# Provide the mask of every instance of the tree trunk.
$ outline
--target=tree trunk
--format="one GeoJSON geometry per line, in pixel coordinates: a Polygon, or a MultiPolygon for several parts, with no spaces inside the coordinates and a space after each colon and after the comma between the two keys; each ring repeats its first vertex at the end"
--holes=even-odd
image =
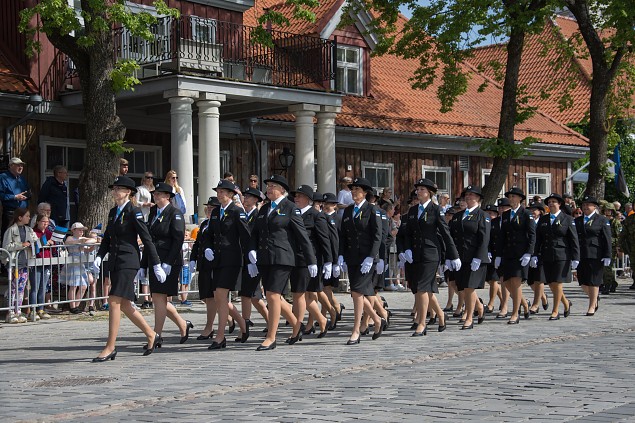
{"type": "Polygon", "coordinates": [[[594,69],[590,106],[589,133],[589,144],[590,152],[588,172],[589,176],[585,191],[585,195],[593,196],[599,199],[604,198],[605,190],[605,167],[607,160],[608,137],[607,116],[607,97],[610,84],[603,75],[596,75],[597,69],[594,69]]]}
{"type": "MultiPolygon", "coordinates": [[[[522,52],[524,45],[525,32],[523,29],[512,27],[509,41],[507,45],[507,56],[506,69],[498,134],[498,139],[502,142],[513,144],[514,140],[517,111],[517,93],[522,52]]],[[[494,204],[507,178],[511,161],[511,157],[495,157],[491,173],[482,191],[484,196],[484,204],[494,204]]]]}
{"type": "Polygon", "coordinates": [[[86,124],[86,143],[84,167],[81,173],[79,183],[80,197],[78,218],[85,226],[92,228],[101,222],[105,227],[108,211],[113,205],[108,185],[112,183],[118,171],[118,162],[119,156],[103,147],[105,143],[123,139],[125,134],[125,128],[117,115],[115,97],[110,74],[113,70],[115,61],[113,51],[112,32],[107,32],[98,36],[96,44],[88,51],[88,61],[78,66],[78,70],[82,86],[83,102],[86,124]]]}

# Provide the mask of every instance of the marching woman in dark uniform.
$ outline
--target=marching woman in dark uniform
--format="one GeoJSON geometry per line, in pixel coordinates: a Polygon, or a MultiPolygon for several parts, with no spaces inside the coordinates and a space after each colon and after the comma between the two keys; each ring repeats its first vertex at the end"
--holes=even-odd
{"type": "MultiPolygon", "coordinates": [[[[446,306],[443,310],[445,312],[454,310],[452,317],[460,317],[460,323],[464,322],[465,306],[463,295],[463,291],[458,290],[457,282],[458,280],[458,273],[459,272],[445,265],[447,275],[448,287],[448,298],[446,306]],[[455,292],[458,298],[458,301],[456,309],[453,308],[453,299],[455,292]]],[[[455,205],[453,208],[455,212],[454,215],[464,213],[466,205],[463,191],[460,198],[455,201],[455,205]]],[[[455,221],[453,216],[446,220],[449,229],[452,231],[452,226],[461,222],[459,220],[455,221]]]]}
{"type": "Polygon", "coordinates": [[[439,333],[446,329],[445,315],[438,303],[434,294],[439,292],[436,277],[436,272],[443,254],[443,249],[445,245],[446,266],[452,270],[459,271],[461,267],[461,262],[444,216],[440,207],[432,202],[432,195],[436,193],[437,187],[435,183],[428,179],[420,179],[415,185],[418,197],[419,205],[410,207],[407,217],[407,224],[404,242],[405,251],[404,256],[407,262],[411,264],[411,289],[415,294],[416,314],[418,326],[412,336],[422,336],[427,334],[426,319],[428,307],[433,309],[439,320],[439,333]]]}
{"type": "MultiPolygon", "coordinates": [[[[249,327],[253,326],[251,319],[252,304],[266,321],[268,320],[267,309],[262,292],[260,280],[260,275],[252,278],[249,274],[247,267],[248,259],[245,258],[242,271],[241,285],[238,294],[241,298],[241,315],[249,327]]],[[[243,193],[243,204],[247,218],[246,218],[250,233],[253,231],[258,213],[258,204],[264,200],[264,194],[256,188],[247,188],[243,193]]],[[[239,341],[238,337],[235,341],[239,341]]]]}
{"type": "Polygon", "coordinates": [[[496,298],[498,297],[502,304],[502,297],[501,288],[499,282],[500,278],[495,267],[492,259],[496,251],[496,242],[499,230],[500,230],[500,221],[498,209],[497,205],[488,205],[482,209],[489,214],[490,220],[490,239],[488,247],[488,257],[491,263],[487,264],[486,281],[489,286],[489,301],[485,308],[485,314],[490,314],[493,312],[496,298]]]}
{"type": "Polygon", "coordinates": [[[198,276],[199,298],[206,304],[206,324],[197,340],[206,340],[213,336],[213,326],[216,315],[216,306],[214,298],[211,275],[212,275],[211,263],[205,259],[204,252],[209,246],[209,238],[204,235],[208,229],[209,221],[212,212],[215,208],[220,206],[217,197],[209,197],[208,201],[205,205],[206,220],[202,221],[199,227],[199,231],[191,251],[190,270],[190,274],[194,274],[194,266],[198,271],[198,276]]]}
{"type": "MultiPolygon", "coordinates": [[[[181,334],[180,344],[184,343],[189,337],[189,330],[194,327],[191,322],[183,319],[172,304],[168,302],[167,297],[177,295],[178,291],[179,278],[182,267],[182,247],[185,235],[185,224],[183,215],[177,208],[171,205],[170,201],[174,195],[171,185],[164,183],[156,183],[153,195],[155,205],[151,208],[147,223],[152,240],[161,261],[161,266],[167,276],[166,280],[160,280],[153,274],[149,274],[150,290],[154,306],[155,320],[155,332],[161,336],[166,316],[176,324],[181,334]]],[[[142,262],[142,269],[146,268],[147,261],[145,253],[142,262]]],[[[157,346],[161,346],[163,339],[161,338],[157,346]]]]}
{"type": "Polygon", "coordinates": [[[347,345],[359,344],[362,312],[366,313],[373,321],[375,325],[373,340],[379,338],[388,323],[379,317],[371,305],[370,298],[375,295],[373,287],[374,264],[378,257],[382,234],[381,214],[371,204],[366,201],[366,194],[373,190],[369,181],[364,178],[355,178],[349,186],[354,202],[345,209],[342,218],[338,263],[348,272],[354,308],[354,324],[350,339],[347,341],[347,345]]]}
{"type": "Polygon", "coordinates": [[[250,275],[254,277],[259,272],[262,276],[262,282],[266,293],[269,319],[267,336],[263,342],[257,349],[259,351],[276,349],[276,336],[281,312],[293,326],[294,330],[292,337],[299,339],[301,322],[296,319],[289,304],[281,298],[281,294],[285,288],[292,270],[296,263],[296,253],[302,250],[311,277],[315,277],[318,271],[312,246],[304,226],[300,210],[290,201],[286,197],[289,187],[285,177],[274,175],[264,181],[267,186],[267,197],[272,201],[261,208],[256,219],[255,227],[251,235],[251,248],[248,254],[250,265],[248,265],[250,275]]]}
{"type": "MultiPolygon", "coordinates": [[[[504,195],[509,199],[511,209],[502,214],[501,230],[497,242],[497,253],[495,261],[495,267],[501,270],[505,286],[510,292],[513,302],[513,310],[508,324],[519,324],[519,310],[522,300],[522,280],[527,279],[529,263],[535,247],[535,223],[529,210],[525,209],[520,203],[526,198],[523,191],[517,187],[513,187],[504,195]]],[[[530,314],[527,310],[526,317],[530,314]]]]}
{"type": "Polygon", "coordinates": [[[211,262],[212,268],[212,285],[214,289],[214,298],[218,315],[218,329],[214,340],[209,347],[210,350],[226,348],[225,328],[230,313],[239,324],[241,331],[240,343],[246,342],[249,336],[249,329],[245,321],[235,308],[229,301],[229,292],[235,290],[243,264],[243,257],[247,254],[250,240],[250,234],[245,211],[240,207],[234,204],[233,198],[237,193],[237,188],[232,182],[222,179],[214,189],[217,193],[220,206],[212,211],[208,228],[204,235],[209,239],[204,253],[207,260],[211,262]]]}
{"type": "Polygon", "coordinates": [[[536,238],[535,255],[532,259],[531,266],[535,268],[541,266],[543,270],[545,279],[553,294],[553,310],[549,320],[558,320],[560,315],[558,310],[560,302],[565,303],[565,316],[569,315],[570,305],[563,292],[562,283],[568,281],[571,274],[571,269],[577,269],[580,259],[580,252],[577,234],[573,218],[562,210],[565,201],[559,194],[552,194],[544,200],[549,207],[550,213],[541,217],[536,228],[536,238]]]}
{"type": "MultiPolygon", "coordinates": [[[[496,245],[500,236],[500,232],[502,225],[502,215],[511,208],[511,205],[508,198],[504,197],[497,200],[498,217],[495,223],[492,220],[492,231],[490,234],[490,238],[494,237],[493,233],[496,232],[496,238],[494,246],[496,245]],[[496,225],[496,228],[493,226],[496,225]]],[[[497,319],[507,318],[508,314],[507,310],[509,297],[510,297],[509,290],[505,287],[504,282],[500,283],[502,276],[502,269],[500,269],[493,262],[492,265],[496,271],[499,283],[501,295],[501,302],[499,312],[496,316],[497,319]]],[[[496,258],[497,248],[492,251],[492,256],[496,258]]]]}
{"type": "MultiPolygon", "coordinates": [[[[530,314],[538,314],[541,303],[545,311],[548,307],[548,301],[545,293],[544,292],[544,285],[546,281],[544,267],[542,262],[539,258],[536,260],[531,260],[528,272],[528,277],[527,282],[534,293],[533,303],[529,310],[530,314]]],[[[536,225],[537,241],[540,221],[546,212],[545,205],[540,202],[534,202],[529,207],[532,213],[536,225]]],[[[539,255],[539,251],[536,246],[536,255],[539,255]]],[[[549,197],[550,199],[553,195],[549,197]]]]}
{"type": "MultiPolygon", "coordinates": [[[[304,226],[311,243],[311,249],[317,261],[318,269],[323,268],[330,279],[333,261],[330,243],[328,224],[325,215],[313,207],[313,189],[307,185],[301,185],[297,190],[292,192],[295,204],[300,210],[304,226]]],[[[317,293],[323,290],[322,280],[318,274],[311,276],[305,260],[305,251],[296,251],[296,264],[291,273],[291,290],[293,297],[293,309],[301,328],[306,310],[310,316],[309,323],[314,319],[319,323],[321,331],[318,337],[323,338],[327,332],[327,319],[321,313],[317,304],[317,293]]],[[[287,340],[290,345],[298,341],[302,337],[293,336],[287,340]]],[[[302,334],[308,334],[315,331],[312,325],[302,334]]]]}
{"type": "Polygon", "coordinates": [[[133,307],[134,295],[134,279],[140,268],[140,253],[137,237],[140,237],[144,247],[144,253],[147,257],[157,278],[164,281],[166,276],[147,228],[141,209],[132,205],[131,200],[136,191],[136,185],[132,179],[124,176],[118,176],[110,187],[116,206],[109,211],[108,224],[102,242],[94,260],[93,269],[98,276],[103,257],[109,253],[106,271],[110,272],[111,286],[109,296],[109,331],[107,344],[93,362],[101,362],[115,359],[117,352],[115,344],[119,328],[122,311],[137,327],[143,331],[151,348],[145,350],[144,355],[151,354],[159,342],[161,337],[147,323],[139,311],[133,307]]]}
{"type": "MultiPolygon", "coordinates": [[[[330,244],[333,258],[337,258],[339,254],[339,234],[341,223],[341,219],[337,212],[337,205],[338,203],[336,195],[332,193],[325,193],[323,197],[323,208],[328,224],[330,244]]],[[[333,263],[332,271],[330,278],[324,277],[324,288],[323,293],[327,298],[330,304],[331,322],[331,326],[329,330],[336,328],[336,324],[340,320],[344,306],[340,304],[333,293],[333,289],[339,287],[339,278],[341,271],[337,263],[333,263]]],[[[323,302],[323,307],[326,305],[323,302]]]]}
{"type": "Polygon", "coordinates": [[[466,264],[458,271],[457,284],[458,291],[462,291],[466,309],[465,321],[461,329],[472,329],[474,311],[478,304],[478,324],[482,323],[484,316],[484,307],[478,300],[475,290],[484,288],[485,279],[487,271],[487,264],[491,261],[488,255],[488,250],[490,234],[490,216],[478,206],[483,197],[480,188],[470,185],[464,190],[467,207],[464,213],[456,213],[453,218],[454,223],[451,227],[451,234],[458,252],[461,262],[466,264]]]}
{"type": "MultiPolygon", "coordinates": [[[[599,287],[603,282],[603,268],[611,265],[612,249],[611,227],[608,218],[598,213],[599,203],[594,197],[584,196],[581,207],[584,215],[575,218],[575,224],[580,246],[580,263],[577,270],[578,281],[589,298],[589,304],[586,316],[593,316],[598,308],[598,297],[599,287]]],[[[570,307],[565,312],[565,318],[570,312],[570,307]]]]}

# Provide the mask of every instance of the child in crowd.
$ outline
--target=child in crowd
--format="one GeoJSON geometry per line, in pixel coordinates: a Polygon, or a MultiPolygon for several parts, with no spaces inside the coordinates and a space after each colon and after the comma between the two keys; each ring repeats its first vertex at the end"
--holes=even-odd
{"type": "MultiPolygon", "coordinates": [[[[45,303],[45,294],[50,284],[52,266],[44,261],[41,265],[37,265],[30,269],[30,284],[29,304],[41,304],[45,303]]],[[[52,232],[50,229],[50,219],[47,214],[38,214],[36,217],[33,230],[38,240],[38,248],[36,248],[36,258],[49,259],[52,257],[52,249],[49,247],[54,244],[52,237],[52,232]]],[[[29,314],[28,319],[31,320],[49,319],[50,315],[44,311],[44,306],[37,306],[37,315],[29,314]]],[[[31,314],[36,312],[32,309],[31,314]]]]}
{"type": "Polygon", "coordinates": [[[181,272],[180,279],[179,291],[183,291],[180,295],[181,305],[190,307],[193,304],[187,300],[190,285],[191,277],[189,266],[190,252],[192,244],[191,230],[185,230],[185,241],[182,247],[184,265],[181,272]]]}
{"type": "Polygon", "coordinates": [[[10,270],[11,275],[10,288],[10,301],[11,311],[8,317],[9,323],[24,323],[28,320],[22,315],[21,310],[25,290],[28,277],[28,259],[33,257],[37,238],[31,227],[29,227],[30,213],[26,208],[18,208],[14,211],[13,220],[13,224],[6,230],[3,240],[3,248],[11,254],[10,260],[11,265],[10,270]]]}
{"type": "Polygon", "coordinates": [[[65,265],[60,275],[60,280],[67,285],[67,299],[70,300],[70,312],[73,314],[81,314],[80,304],[89,284],[89,277],[85,265],[88,261],[86,255],[93,249],[85,244],[96,244],[95,239],[88,238],[83,236],[86,229],[80,222],[76,222],[71,227],[71,235],[66,240],[68,255],[68,264],[65,265]]]}
{"type": "MultiPolygon", "coordinates": [[[[84,264],[87,274],[89,286],[89,292],[88,297],[90,298],[89,305],[88,309],[89,315],[93,316],[95,313],[95,302],[94,298],[97,296],[96,283],[99,275],[93,275],[93,268],[92,264],[94,260],[96,252],[95,250],[95,246],[85,248],[88,255],[88,260],[84,264]]],[[[94,228],[89,231],[87,235],[88,240],[93,240],[94,244],[99,244],[100,241],[98,233],[98,229],[94,228]]]]}

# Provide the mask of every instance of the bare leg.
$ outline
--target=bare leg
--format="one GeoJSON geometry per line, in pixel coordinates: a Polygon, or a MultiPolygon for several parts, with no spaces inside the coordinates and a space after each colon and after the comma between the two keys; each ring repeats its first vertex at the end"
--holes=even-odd
{"type": "Polygon", "coordinates": [[[361,293],[355,292],[351,292],[353,302],[354,310],[354,323],[351,335],[350,340],[354,341],[359,339],[360,333],[360,329],[361,319],[364,308],[364,297],[361,293]]]}
{"type": "Polygon", "coordinates": [[[151,345],[154,341],[155,332],[152,330],[143,317],[137,310],[132,307],[129,300],[118,296],[109,296],[109,302],[110,306],[109,313],[109,330],[107,343],[106,345],[99,355],[99,357],[104,357],[111,353],[115,350],[117,337],[120,324],[121,314],[120,316],[122,310],[134,325],[143,331],[147,338],[148,344],[151,345]]]}
{"type": "Polygon", "coordinates": [[[305,294],[306,308],[309,312],[309,316],[311,316],[317,320],[320,324],[321,332],[323,332],[326,330],[327,320],[321,313],[319,308],[317,304],[318,293],[312,292],[306,292],[305,294]]]}
{"type": "Polygon", "coordinates": [[[229,290],[222,288],[216,288],[214,292],[214,298],[218,315],[218,326],[215,341],[221,343],[225,338],[225,327],[227,324],[229,312],[228,301],[228,296],[229,290]]]}
{"type": "Polygon", "coordinates": [[[254,306],[264,319],[266,321],[268,320],[268,316],[267,307],[265,303],[262,299],[256,298],[252,298],[251,301],[252,305],[254,306]]]}
{"type": "Polygon", "coordinates": [[[214,298],[205,298],[204,301],[206,305],[206,322],[205,326],[202,331],[201,336],[209,336],[213,331],[213,327],[216,316],[216,304],[214,298]]]}
{"type": "Polygon", "coordinates": [[[587,313],[591,313],[591,314],[595,313],[595,309],[597,305],[597,300],[599,291],[599,287],[597,286],[587,286],[587,294],[589,298],[589,305],[587,313]]]}
{"type": "Polygon", "coordinates": [[[503,316],[507,314],[508,310],[508,303],[510,295],[510,292],[508,288],[508,284],[506,280],[501,283],[501,292],[502,294],[501,307],[500,311],[498,315],[503,316]]]}
{"type": "Polygon", "coordinates": [[[427,292],[417,292],[415,295],[416,299],[417,311],[417,316],[418,320],[417,321],[418,325],[416,331],[417,332],[421,332],[425,329],[426,323],[426,317],[429,304],[429,298],[427,292]]]}
{"type": "Polygon", "coordinates": [[[475,306],[475,301],[478,301],[477,296],[474,289],[470,288],[466,288],[462,290],[463,294],[463,297],[465,301],[466,309],[464,327],[470,326],[473,322],[473,317],[475,306]]]}
{"type": "Polygon", "coordinates": [[[448,286],[448,298],[447,303],[445,308],[449,309],[452,305],[453,298],[456,291],[456,282],[451,280],[447,280],[448,286]]]}
{"type": "Polygon", "coordinates": [[[521,278],[517,277],[513,277],[506,281],[506,284],[512,298],[513,304],[512,314],[509,321],[515,321],[518,317],[519,310],[522,301],[521,278]]]}

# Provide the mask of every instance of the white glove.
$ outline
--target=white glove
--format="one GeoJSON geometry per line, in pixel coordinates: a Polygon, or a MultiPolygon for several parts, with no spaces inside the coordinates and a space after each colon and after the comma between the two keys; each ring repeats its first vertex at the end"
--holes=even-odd
{"type": "Polygon", "coordinates": [[[572,260],[571,262],[571,266],[572,270],[576,270],[579,264],[579,261],[577,260],[572,260]]]}
{"type": "Polygon", "coordinates": [[[496,257],[495,260],[495,265],[494,265],[497,270],[500,266],[502,258],[500,257],[496,257]]]}
{"type": "Polygon", "coordinates": [[[538,257],[534,256],[532,256],[530,262],[530,267],[535,268],[539,267],[538,266],[538,257]]]}
{"type": "Polygon", "coordinates": [[[611,265],[611,258],[603,258],[602,261],[605,267],[610,267],[611,265]]]}
{"type": "Polygon", "coordinates": [[[524,254],[521,258],[520,260],[522,268],[528,265],[531,259],[531,255],[529,254],[524,254]]]}
{"type": "Polygon", "coordinates": [[[399,253],[398,257],[400,261],[404,262],[405,264],[406,260],[405,255],[402,251],[402,253],[399,253]]]}
{"type": "Polygon", "coordinates": [[[160,264],[158,264],[153,266],[153,268],[155,275],[157,279],[160,283],[164,283],[166,281],[167,277],[167,276],[160,264]]]}
{"type": "Polygon", "coordinates": [[[385,268],[385,264],[383,259],[380,259],[376,267],[376,272],[377,274],[381,274],[384,272],[385,268]]]}
{"type": "Polygon", "coordinates": [[[341,269],[339,265],[336,264],[332,266],[332,276],[333,278],[337,278],[340,276],[341,270],[341,269]]]}
{"type": "Polygon", "coordinates": [[[326,281],[326,279],[330,279],[333,271],[333,266],[331,262],[325,262],[323,266],[323,277],[326,281]]]}
{"type": "Polygon", "coordinates": [[[373,262],[373,258],[371,257],[366,257],[361,266],[360,270],[362,274],[367,274],[370,270],[372,268],[373,262]]]}
{"type": "Polygon", "coordinates": [[[456,271],[459,272],[462,266],[461,260],[458,258],[457,259],[451,260],[451,268],[456,271]]]}
{"type": "Polygon", "coordinates": [[[471,271],[477,271],[479,268],[481,264],[481,260],[477,258],[473,258],[473,259],[471,263],[471,271]]]}
{"type": "Polygon", "coordinates": [[[348,270],[347,265],[344,261],[341,266],[339,267],[341,267],[341,271],[345,273],[348,273],[348,270]]]}
{"type": "Polygon", "coordinates": [[[196,262],[195,260],[191,260],[189,263],[189,269],[191,274],[193,274],[195,272],[196,266],[196,262]]]}
{"type": "Polygon", "coordinates": [[[205,248],[204,254],[205,258],[209,261],[213,261],[214,259],[214,254],[212,249],[208,248],[206,250],[205,248]]]}
{"type": "Polygon", "coordinates": [[[258,274],[258,269],[256,264],[251,263],[247,265],[248,272],[250,276],[251,277],[253,278],[257,276],[258,274]]]}
{"type": "Polygon", "coordinates": [[[310,277],[312,278],[316,277],[318,272],[318,268],[317,265],[313,264],[309,265],[308,264],[308,269],[310,277]]]}
{"type": "Polygon", "coordinates": [[[140,268],[137,273],[137,279],[140,280],[145,279],[146,274],[145,273],[145,269],[141,268],[140,268]]]}
{"type": "Polygon", "coordinates": [[[489,251],[488,254],[488,260],[492,261],[490,260],[492,260],[492,255],[489,251]]]}
{"type": "Polygon", "coordinates": [[[337,265],[341,267],[344,263],[344,259],[342,255],[341,254],[338,258],[337,263],[337,265]]]}
{"type": "Polygon", "coordinates": [[[171,270],[171,265],[170,265],[166,263],[162,263],[161,266],[161,267],[164,271],[166,275],[166,276],[170,274],[171,270]]]}
{"type": "Polygon", "coordinates": [[[453,269],[452,265],[452,261],[448,259],[446,259],[445,262],[445,266],[448,270],[452,271],[453,269]]]}
{"type": "Polygon", "coordinates": [[[409,249],[404,252],[404,254],[405,260],[409,263],[413,263],[413,259],[412,250],[409,249]]]}
{"type": "Polygon", "coordinates": [[[100,266],[102,262],[102,258],[98,256],[96,256],[93,263],[93,274],[94,272],[97,276],[100,272],[100,266]]]}
{"type": "Polygon", "coordinates": [[[256,264],[257,262],[257,253],[255,250],[251,250],[250,252],[249,250],[248,256],[249,260],[252,264],[256,264]]]}

